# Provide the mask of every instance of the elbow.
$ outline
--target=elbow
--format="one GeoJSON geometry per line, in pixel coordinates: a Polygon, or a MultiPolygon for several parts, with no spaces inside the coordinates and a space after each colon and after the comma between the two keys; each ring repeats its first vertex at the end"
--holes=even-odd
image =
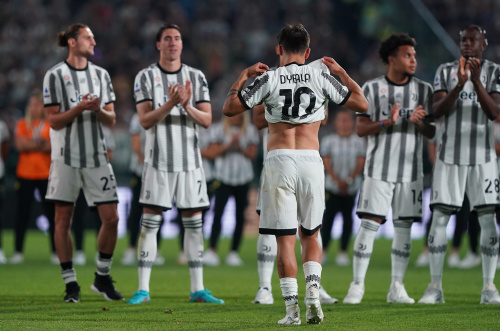
{"type": "Polygon", "coordinates": [[[366,134],[365,130],[364,130],[358,126],[356,126],[356,130],[355,130],[357,135],[360,137],[365,137],[366,135],[366,134]]]}
{"type": "Polygon", "coordinates": [[[365,113],[368,109],[369,108],[369,104],[365,97],[359,104],[358,109],[354,110],[359,113],[365,113]]]}

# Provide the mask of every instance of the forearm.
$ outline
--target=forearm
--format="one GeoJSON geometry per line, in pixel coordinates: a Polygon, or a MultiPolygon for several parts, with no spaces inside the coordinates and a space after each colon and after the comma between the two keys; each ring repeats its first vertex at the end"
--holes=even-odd
{"type": "Polygon", "coordinates": [[[64,112],[59,112],[59,106],[56,106],[57,110],[51,107],[46,111],[47,115],[46,118],[48,123],[51,128],[55,130],[59,130],[63,128],[68,124],[74,121],[75,118],[81,114],[85,110],[79,105],[78,105],[64,112]]]}
{"type": "Polygon", "coordinates": [[[238,94],[243,88],[245,84],[249,77],[248,78],[247,70],[244,70],[234,84],[232,85],[230,90],[224,103],[222,112],[226,116],[231,117],[239,114],[247,110],[246,109],[239,99],[238,94]]]}
{"type": "Polygon", "coordinates": [[[159,108],[152,110],[152,102],[148,101],[137,104],[137,110],[139,117],[140,123],[143,128],[147,130],[156,125],[165,119],[170,113],[174,106],[169,100],[159,108]]]}
{"type": "Polygon", "coordinates": [[[254,160],[256,157],[257,153],[257,149],[255,145],[250,145],[245,149],[241,150],[242,154],[246,157],[251,160],[254,160]]]}
{"type": "Polygon", "coordinates": [[[426,120],[422,120],[415,123],[414,123],[417,129],[421,134],[430,139],[431,139],[434,137],[436,129],[435,130],[435,125],[432,125],[432,124],[425,121],[426,120]]]}
{"type": "Polygon", "coordinates": [[[116,114],[114,110],[113,104],[109,104],[97,111],[96,113],[97,117],[102,124],[108,127],[112,127],[115,125],[116,121],[116,114]]]}
{"type": "Polygon", "coordinates": [[[441,92],[446,94],[438,99],[433,99],[433,115],[435,119],[439,118],[444,115],[448,114],[452,108],[461,91],[462,91],[463,85],[457,84],[449,93],[441,92]]]}
{"type": "Polygon", "coordinates": [[[385,120],[374,122],[370,120],[367,118],[363,120],[361,120],[358,118],[356,126],[356,132],[358,136],[363,137],[380,133],[393,125],[391,121],[387,120],[385,120]]]}
{"type": "Polygon", "coordinates": [[[212,121],[212,114],[210,110],[210,112],[206,112],[202,111],[201,110],[190,105],[186,105],[185,109],[195,123],[205,128],[208,128],[212,121]]]}
{"type": "Polygon", "coordinates": [[[489,94],[484,87],[481,82],[477,82],[479,83],[474,83],[474,90],[476,91],[479,103],[481,104],[481,108],[486,115],[490,120],[495,120],[500,114],[500,108],[498,103],[493,96],[489,94]]]}

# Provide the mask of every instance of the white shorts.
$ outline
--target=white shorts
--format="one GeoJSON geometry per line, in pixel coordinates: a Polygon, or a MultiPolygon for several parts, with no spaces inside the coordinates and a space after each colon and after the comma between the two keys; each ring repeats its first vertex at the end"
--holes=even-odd
{"type": "Polygon", "coordinates": [[[114,203],[118,202],[116,187],[117,185],[112,167],[110,163],[94,168],[77,168],[69,166],[58,160],[51,161],[51,163],[47,193],[45,198],[50,201],[59,202],[74,203],[78,197],[81,188],[83,190],[88,206],[92,208],[99,204],[114,203]]]}
{"type": "Polygon", "coordinates": [[[360,191],[356,213],[361,217],[364,215],[379,217],[385,220],[391,206],[392,207],[393,219],[400,220],[410,220],[419,221],[422,216],[422,204],[423,178],[417,180],[413,182],[403,182],[397,183],[383,181],[368,177],[365,177],[360,191]]]}
{"type": "Polygon", "coordinates": [[[325,206],[324,193],[324,166],[318,151],[312,150],[296,150],[280,149],[269,152],[264,164],[261,192],[261,214],[259,228],[259,233],[277,235],[295,235],[297,230],[297,220],[305,235],[313,235],[321,226],[325,206]]]}
{"type": "Polygon", "coordinates": [[[143,169],[142,184],[139,203],[144,206],[159,207],[165,210],[171,209],[173,205],[174,195],[176,200],[176,207],[181,210],[191,209],[200,210],[208,209],[210,205],[203,168],[201,167],[191,171],[181,172],[170,172],[158,170],[146,162],[143,169]]]}
{"type": "Polygon", "coordinates": [[[500,184],[496,160],[480,165],[457,165],[447,164],[438,159],[436,162],[433,174],[432,192],[430,204],[432,208],[439,206],[454,211],[458,211],[462,206],[465,193],[467,193],[470,203],[471,209],[479,209],[493,207],[500,204],[500,184]]]}

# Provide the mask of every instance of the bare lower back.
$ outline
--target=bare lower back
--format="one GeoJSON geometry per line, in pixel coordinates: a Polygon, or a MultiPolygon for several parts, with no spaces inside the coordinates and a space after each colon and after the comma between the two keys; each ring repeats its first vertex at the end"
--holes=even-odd
{"type": "Polygon", "coordinates": [[[269,132],[268,149],[269,151],[277,149],[300,149],[319,150],[319,143],[318,134],[320,125],[320,121],[308,124],[293,124],[280,122],[276,123],[269,123],[269,132]]]}

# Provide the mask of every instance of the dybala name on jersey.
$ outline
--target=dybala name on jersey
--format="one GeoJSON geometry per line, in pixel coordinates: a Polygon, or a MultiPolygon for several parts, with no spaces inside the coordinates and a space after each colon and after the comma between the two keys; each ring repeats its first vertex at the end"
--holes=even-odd
{"type": "Polygon", "coordinates": [[[283,84],[290,83],[309,82],[311,77],[310,78],[310,74],[306,73],[304,74],[298,74],[284,75],[280,75],[280,83],[283,84]]]}

